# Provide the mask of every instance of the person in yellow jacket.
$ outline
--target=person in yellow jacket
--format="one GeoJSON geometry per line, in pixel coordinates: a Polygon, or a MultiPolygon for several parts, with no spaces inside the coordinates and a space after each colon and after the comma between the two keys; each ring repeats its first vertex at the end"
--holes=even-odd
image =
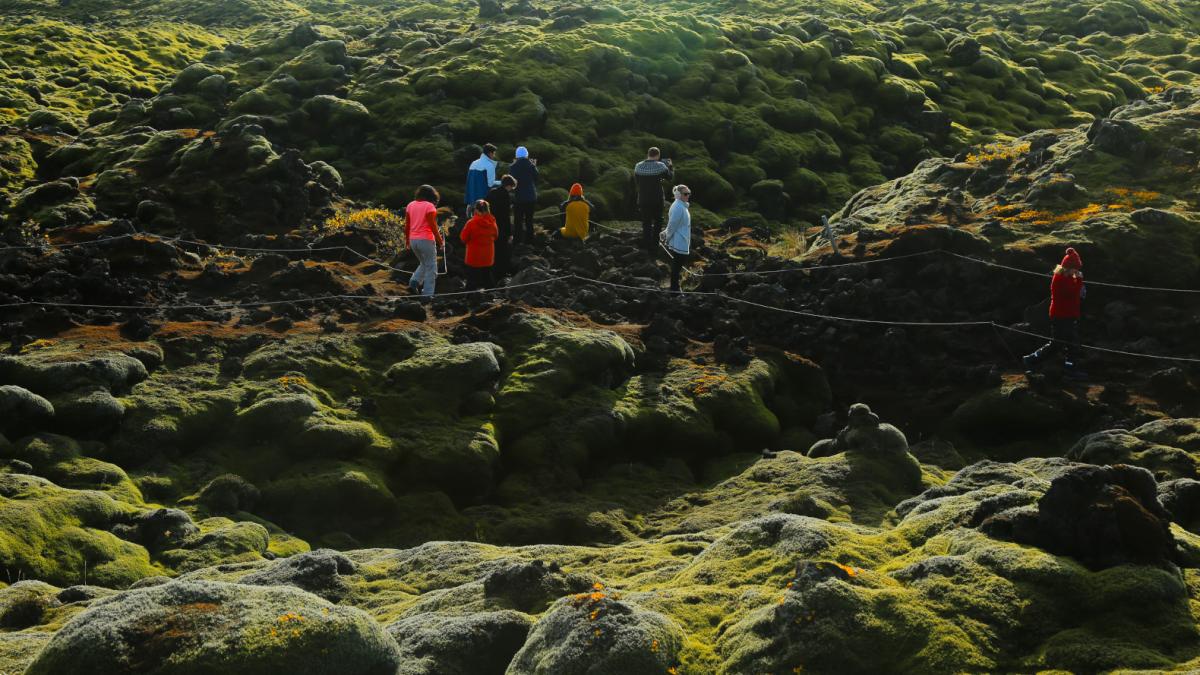
{"type": "Polygon", "coordinates": [[[582,184],[576,183],[571,186],[569,199],[561,204],[563,228],[559,231],[563,238],[586,240],[589,230],[589,221],[592,204],[584,198],[582,184]]]}

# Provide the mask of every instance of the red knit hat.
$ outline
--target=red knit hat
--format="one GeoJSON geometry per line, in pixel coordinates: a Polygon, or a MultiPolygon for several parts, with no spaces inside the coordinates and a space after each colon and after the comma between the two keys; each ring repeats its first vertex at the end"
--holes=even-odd
{"type": "Polygon", "coordinates": [[[571,187],[569,192],[570,196],[577,197],[583,197],[583,186],[579,183],[574,183],[571,187]]]}
{"type": "Polygon", "coordinates": [[[1077,252],[1074,248],[1067,248],[1064,256],[1060,264],[1062,268],[1073,269],[1082,269],[1082,262],[1077,252]]]}

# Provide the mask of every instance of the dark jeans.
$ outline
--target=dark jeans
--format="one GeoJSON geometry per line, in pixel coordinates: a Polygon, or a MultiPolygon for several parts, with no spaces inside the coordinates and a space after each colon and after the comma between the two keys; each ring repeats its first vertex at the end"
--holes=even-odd
{"type": "Polygon", "coordinates": [[[513,243],[532,243],[534,232],[533,225],[533,218],[536,205],[532,203],[513,203],[513,243]]]}
{"type": "Polygon", "coordinates": [[[642,223],[642,247],[652,251],[659,245],[658,238],[664,226],[663,209],[663,204],[653,205],[643,205],[639,207],[642,223]]]}
{"type": "Polygon", "coordinates": [[[680,291],[680,277],[682,270],[690,263],[690,255],[670,251],[668,254],[670,256],[671,276],[671,281],[670,290],[675,291],[680,291]]]}
{"type": "Polygon", "coordinates": [[[509,242],[507,238],[502,236],[495,241],[495,258],[493,268],[494,273],[501,276],[512,273],[512,250],[513,244],[509,242]]]}
{"type": "Polygon", "coordinates": [[[1070,364],[1074,364],[1077,354],[1079,341],[1078,332],[1078,319],[1057,319],[1051,318],[1051,340],[1032,354],[1032,360],[1038,362],[1060,351],[1064,351],[1064,361],[1070,364]]]}
{"type": "Polygon", "coordinates": [[[473,267],[465,266],[466,286],[467,290],[474,290],[490,288],[493,286],[492,267],[473,267]]]}

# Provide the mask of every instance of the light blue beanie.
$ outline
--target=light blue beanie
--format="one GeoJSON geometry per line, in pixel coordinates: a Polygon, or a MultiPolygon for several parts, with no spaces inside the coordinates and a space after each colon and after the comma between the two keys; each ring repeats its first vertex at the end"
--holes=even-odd
{"type": "Polygon", "coordinates": [[[516,149],[515,157],[519,159],[522,158],[527,158],[529,155],[527,148],[523,146],[521,146],[516,149]]]}

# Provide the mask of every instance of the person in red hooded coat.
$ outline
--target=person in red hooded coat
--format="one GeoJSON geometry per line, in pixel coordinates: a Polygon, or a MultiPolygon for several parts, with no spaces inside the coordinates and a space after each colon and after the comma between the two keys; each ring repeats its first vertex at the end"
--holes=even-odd
{"type": "Polygon", "coordinates": [[[465,258],[467,290],[476,290],[489,288],[493,286],[492,270],[495,258],[495,243],[499,233],[497,223],[486,200],[481,199],[474,202],[472,210],[473,215],[460,233],[460,239],[466,246],[465,258]]]}
{"type": "Polygon", "coordinates": [[[1069,374],[1077,373],[1075,360],[1079,342],[1078,337],[1078,324],[1081,313],[1081,301],[1086,294],[1083,277],[1081,258],[1074,248],[1067,248],[1061,263],[1055,268],[1051,281],[1051,300],[1049,311],[1051,330],[1051,340],[1036,351],[1022,358],[1027,369],[1032,369],[1045,358],[1060,351],[1064,351],[1064,366],[1069,374]]]}

